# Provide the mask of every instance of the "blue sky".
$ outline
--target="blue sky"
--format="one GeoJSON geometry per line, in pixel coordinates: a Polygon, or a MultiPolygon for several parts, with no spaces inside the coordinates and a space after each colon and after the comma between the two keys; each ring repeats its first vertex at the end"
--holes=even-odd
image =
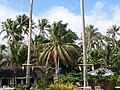
{"type": "MultiPolygon", "coordinates": [[[[49,19],[51,23],[55,21],[59,21],[61,20],[65,23],[69,23],[68,29],[69,28],[71,29],[79,35],[80,37],[81,33],[81,23],[80,6],[80,0],[32,0],[34,1],[33,14],[33,18],[37,24],[37,19],[44,18],[45,18],[49,19]]],[[[118,26],[120,26],[120,0],[85,0],[85,16],[86,26],[90,24],[94,25],[95,28],[99,28],[98,29],[101,33],[105,34],[105,33],[110,26],[115,24],[118,26]]],[[[8,18],[10,18],[15,19],[17,15],[25,13],[25,14],[29,15],[29,0],[0,0],[0,23],[4,21],[8,18]]],[[[2,37],[3,36],[0,36],[0,40],[2,37]]]]}
{"type": "MultiPolygon", "coordinates": [[[[65,6],[63,7],[67,8],[71,11],[78,14],[80,13],[79,9],[80,5],[80,0],[34,0],[34,14],[36,14],[44,12],[54,6],[65,6]]],[[[29,12],[29,0],[0,0],[0,4],[4,4],[9,6],[16,10],[20,11],[29,12]]],[[[104,10],[108,10],[110,6],[111,7],[113,5],[120,4],[120,0],[85,0],[85,12],[87,12],[94,8],[95,3],[100,2],[106,3],[106,7],[105,5],[104,10]]]]}
{"type": "MultiPolygon", "coordinates": [[[[33,0],[34,2],[34,9],[33,7],[34,11],[34,15],[35,13],[36,15],[40,13],[44,12],[50,9],[51,7],[56,6],[63,6],[68,9],[72,12],[77,13],[75,14],[80,14],[80,9],[79,11],[80,4],[80,0],[33,0]]],[[[9,6],[18,11],[30,12],[29,11],[29,1],[31,0],[0,0],[0,4],[4,4],[9,6]]],[[[90,10],[94,8],[94,5],[98,2],[103,2],[105,5],[106,6],[102,9],[105,10],[107,12],[112,5],[115,6],[113,5],[118,5],[120,4],[120,0],[85,0],[85,11],[86,13],[90,11],[90,10]]]]}

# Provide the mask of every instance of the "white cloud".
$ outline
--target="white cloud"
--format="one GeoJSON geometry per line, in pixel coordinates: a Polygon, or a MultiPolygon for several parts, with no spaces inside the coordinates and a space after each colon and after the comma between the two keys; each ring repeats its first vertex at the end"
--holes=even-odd
{"type": "MultiPolygon", "coordinates": [[[[107,4],[103,2],[98,2],[94,5],[93,9],[87,12],[86,12],[85,16],[86,26],[90,24],[92,24],[96,27],[94,28],[98,28],[98,29],[101,33],[105,34],[108,28],[112,25],[117,24],[119,27],[120,19],[120,7],[119,5],[115,5],[108,8],[115,7],[107,11],[104,11],[104,9],[107,4]],[[111,19],[110,17],[111,15],[111,19]]],[[[64,22],[69,23],[69,28],[71,29],[78,34],[79,37],[81,34],[81,16],[71,12],[66,8],[62,6],[55,6],[50,9],[50,10],[43,13],[41,14],[43,15],[40,14],[39,18],[47,18],[51,21],[54,22],[52,21],[57,21],[62,20],[64,22]]]]}
{"type": "Polygon", "coordinates": [[[86,17],[86,23],[91,24],[92,24],[99,29],[99,31],[103,33],[104,35],[109,27],[110,29],[110,26],[114,25],[115,23],[118,27],[120,24],[120,6],[118,5],[110,6],[115,8],[110,9],[107,11],[106,12],[103,10],[107,4],[100,2],[99,2],[95,4],[94,9],[90,11],[88,15],[86,17]]]}
{"type": "MultiPolygon", "coordinates": [[[[92,24],[96,27],[94,28],[98,28],[100,32],[104,33],[105,35],[105,33],[110,26],[114,24],[120,25],[120,5],[115,5],[109,6],[108,11],[106,11],[105,12],[104,7],[105,9],[107,4],[103,2],[97,2],[93,7],[93,9],[85,13],[86,26],[90,24],[92,24]]],[[[69,23],[68,28],[69,28],[78,34],[79,38],[81,34],[81,16],[72,12],[68,11],[70,10],[68,9],[63,6],[53,6],[53,7],[48,10],[48,11],[40,13],[39,16],[35,16],[34,14],[33,18],[35,19],[35,22],[37,22],[37,19],[40,18],[45,18],[49,19],[51,23],[55,21],[59,21],[62,20],[64,24],[65,23],[69,23]]],[[[25,12],[17,11],[15,10],[10,7],[9,6],[9,5],[0,4],[0,22],[4,21],[8,18],[12,18],[15,19],[16,17],[16,15],[24,13],[25,12]]],[[[3,36],[0,36],[0,40],[1,38],[3,36]]]]}
{"type": "MultiPolygon", "coordinates": [[[[2,27],[1,26],[1,22],[7,21],[5,20],[9,18],[15,19],[17,14],[18,15],[25,13],[26,12],[17,11],[13,9],[5,4],[0,4],[0,32],[2,27]]],[[[1,39],[3,38],[3,37],[5,33],[2,33],[0,36],[0,43],[6,43],[6,41],[1,39]]]]}
{"type": "Polygon", "coordinates": [[[53,7],[48,11],[39,16],[39,18],[46,18],[50,20],[50,22],[52,22],[57,21],[55,22],[60,21],[61,21],[62,19],[63,23],[68,23],[68,28],[70,28],[71,29],[79,35],[80,35],[81,29],[80,27],[81,25],[80,15],[76,15],[76,14],[71,12],[66,8],[62,6],[55,6],[53,7]]]}

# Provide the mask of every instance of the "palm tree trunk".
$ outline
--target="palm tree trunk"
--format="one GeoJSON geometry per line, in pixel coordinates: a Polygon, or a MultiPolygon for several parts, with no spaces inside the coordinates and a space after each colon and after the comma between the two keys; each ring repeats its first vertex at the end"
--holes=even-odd
{"type": "MultiPolygon", "coordinates": [[[[57,51],[55,50],[55,53],[54,53],[54,59],[55,59],[55,83],[58,83],[58,63],[57,63],[57,51]]],[[[55,48],[56,49],[56,48],[55,48]]]]}
{"type": "Polygon", "coordinates": [[[55,64],[56,68],[55,70],[56,70],[55,76],[56,82],[55,80],[56,88],[57,90],[61,89],[59,87],[59,73],[58,75],[59,69],[59,58],[57,58],[56,61],[56,66],[55,64]]]}
{"type": "Polygon", "coordinates": [[[15,82],[14,83],[16,88],[17,86],[17,68],[15,66],[14,70],[15,78],[15,82]]]}
{"type": "Polygon", "coordinates": [[[56,46],[54,49],[55,51],[54,55],[55,63],[55,81],[54,81],[56,85],[56,89],[59,90],[59,77],[58,73],[59,67],[59,60],[58,55],[56,50],[56,46]]]}
{"type": "Polygon", "coordinates": [[[83,41],[83,65],[84,73],[83,71],[84,75],[84,87],[88,86],[87,85],[87,65],[86,67],[87,61],[87,57],[86,44],[85,31],[85,25],[84,12],[84,0],[81,0],[81,12],[82,22],[83,36],[82,35],[83,41]]]}
{"type": "Polygon", "coordinates": [[[61,89],[59,87],[59,57],[57,57],[57,64],[56,71],[57,69],[56,73],[57,72],[56,76],[56,80],[57,82],[56,81],[57,89],[57,90],[61,89]]]}

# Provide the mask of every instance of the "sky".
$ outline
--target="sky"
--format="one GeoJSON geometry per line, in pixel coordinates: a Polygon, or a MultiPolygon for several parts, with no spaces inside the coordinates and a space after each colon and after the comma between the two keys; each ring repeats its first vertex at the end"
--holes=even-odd
{"type": "MultiPolygon", "coordinates": [[[[58,21],[62,20],[64,24],[65,23],[68,23],[68,28],[69,28],[73,31],[80,37],[82,29],[81,28],[81,23],[80,6],[80,0],[33,0],[33,18],[36,23],[37,23],[37,20],[43,18],[47,18],[50,22],[51,23],[55,21],[57,22],[58,21]]],[[[106,33],[107,29],[111,27],[111,26],[117,24],[115,25],[120,26],[120,0],[84,0],[85,2],[85,25],[87,26],[91,24],[94,25],[95,28],[98,28],[98,31],[104,34],[106,33]]],[[[29,15],[29,6],[30,0],[0,0],[0,29],[1,27],[1,22],[3,22],[8,18],[10,18],[15,19],[17,15],[20,15],[25,14],[29,15]]],[[[2,40],[2,36],[4,35],[0,35],[0,40],[2,40]]]]}

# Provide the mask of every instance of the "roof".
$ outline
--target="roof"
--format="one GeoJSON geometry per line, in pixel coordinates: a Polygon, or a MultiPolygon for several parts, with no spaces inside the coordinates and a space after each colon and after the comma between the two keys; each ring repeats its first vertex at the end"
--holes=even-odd
{"type": "Polygon", "coordinates": [[[101,68],[88,72],[88,74],[96,76],[98,75],[107,76],[114,75],[112,71],[106,68],[101,68]]]}
{"type": "MultiPolygon", "coordinates": [[[[14,78],[15,76],[15,70],[14,72],[13,68],[9,67],[11,68],[7,67],[2,68],[4,67],[2,67],[0,70],[0,78],[14,78]]],[[[26,69],[18,68],[16,71],[16,76],[20,78],[21,77],[26,77],[26,69]]],[[[37,78],[37,74],[36,73],[34,68],[34,70],[30,69],[30,77],[33,78],[37,78]]]]}

